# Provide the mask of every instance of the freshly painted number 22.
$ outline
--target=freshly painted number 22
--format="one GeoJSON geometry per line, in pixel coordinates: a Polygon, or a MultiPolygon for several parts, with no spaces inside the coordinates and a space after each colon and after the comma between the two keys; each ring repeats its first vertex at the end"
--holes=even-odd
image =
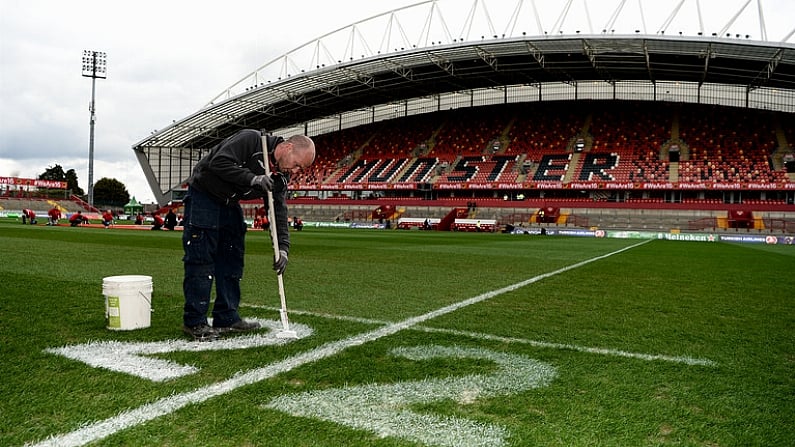
{"type": "Polygon", "coordinates": [[[373,433],[380,437],[395,437],[432,446],[471,446],[496,447],[505,445],[510,434],[504,427],[453,416],[442,416],[413,412],[411,406],[435,401],[452,400],[464,404],[473,402],[478,399],[513,394],[545,386],[556,376],[556,369],[550,365],[522,356],[475,348],[434,346],[395,348],[391,354],[417,361],[435,358],[468,358],[490,360],[498,366],[494,374],[439,378],[389,384],[373,384],[284,395],[270,401],[265,408],[278,410],[296,416],[322,419],[373,433]]]}

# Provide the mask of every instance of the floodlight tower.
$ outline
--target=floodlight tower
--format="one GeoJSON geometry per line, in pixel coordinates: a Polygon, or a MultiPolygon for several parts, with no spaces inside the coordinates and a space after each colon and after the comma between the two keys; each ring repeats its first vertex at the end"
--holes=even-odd
{"type": "Polygon", "coordinates": [[[106,53],[88,50],[84,50],[82,60],[82,76],[92,78],[91,100],[89,105],[90,117],[89,156],[88,177],[88,202],[90,207],[93,208],[94,191],[93,180],[94,133],[95,115],[95,82],[97,78],[106,79],[106,53]]]}

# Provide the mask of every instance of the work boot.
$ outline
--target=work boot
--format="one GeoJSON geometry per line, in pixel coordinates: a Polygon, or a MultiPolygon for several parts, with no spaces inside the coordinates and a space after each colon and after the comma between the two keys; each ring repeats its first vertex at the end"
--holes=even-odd
{"type": "Polygon", "coordinates": [[[253,321],[247,321],[242,319],[229,326],[223,327],[213,327],[220,334],[228,333],[231,332],[236,333],[249,332],[257,330],[261,328],[260,323],[253,321]]]}
{"type": "Polygon", "coordinates": [[[191,336],[195,341],[212,341],[217,339],[219,335],[219,331],[205,323],[203,323],[195,326],[183,326],[183,332],[187,335],[191,336]]]}

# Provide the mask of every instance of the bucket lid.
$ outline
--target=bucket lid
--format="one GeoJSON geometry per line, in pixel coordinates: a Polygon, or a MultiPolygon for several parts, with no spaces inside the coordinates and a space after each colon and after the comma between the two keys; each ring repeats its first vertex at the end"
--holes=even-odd
{"type": "Polygon", "coordinates": [[[142,275],[122,275],[116,276],[106,277],[103,279],[104,283],[128,283],[151,282],[153,277],[142,275]]]}

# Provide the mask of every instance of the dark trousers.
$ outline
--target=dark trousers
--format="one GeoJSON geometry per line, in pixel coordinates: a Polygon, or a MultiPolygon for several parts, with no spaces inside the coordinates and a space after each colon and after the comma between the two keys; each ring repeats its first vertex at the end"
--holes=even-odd
{"type": "Polygon", "coordinates": [[[215,282],[216,295],[212,313],[214,327],[226,327],[240,320],[238,309],[240,301],[240,283],[243,273],[246,226],[240,204],[225,205],[219,204],[205,193],[191,186],[184,200],[184,229],[182,237],[184,252],[184,272],[183,289],[185,298],[183,319],[184,325],[191,326],[206,323],[213,283],[215,282]]]}

